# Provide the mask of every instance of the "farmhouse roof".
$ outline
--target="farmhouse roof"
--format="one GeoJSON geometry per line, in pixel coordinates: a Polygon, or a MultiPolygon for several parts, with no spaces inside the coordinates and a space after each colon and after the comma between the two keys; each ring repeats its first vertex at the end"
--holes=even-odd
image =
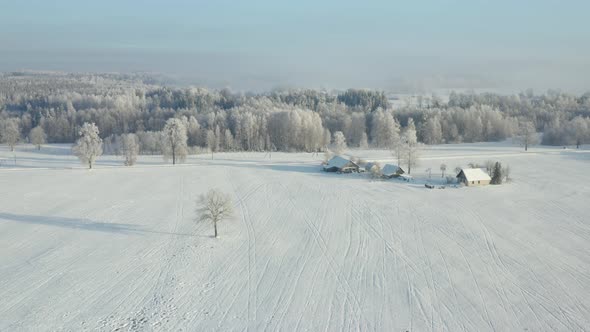
{"type": "Polygon", "coordinates": [[[474,168],[472,169],[462,169],[458,176],[462,173],[463,173],[467,181],[482,181],[491,180],[491,178],[483,169],[479,168],[474,168]]]}
{"type": "Polygon", "coordinates": [[[325,167],[326,168],[333,168],[331,167],[341,168],[345,167],[347,164],[352,163],[353,165],[357,165],[355,163],[347,159],[340,156],[336,156],[331,159],[330,159],[325,167]]]}
{"type": "Polygon", "coordinates": [[[398,173],[401,168],[399,166],[392,164],[387,164],[382,168],[381,172],[383,175],[388,176],[394,175],[398,173]]]}

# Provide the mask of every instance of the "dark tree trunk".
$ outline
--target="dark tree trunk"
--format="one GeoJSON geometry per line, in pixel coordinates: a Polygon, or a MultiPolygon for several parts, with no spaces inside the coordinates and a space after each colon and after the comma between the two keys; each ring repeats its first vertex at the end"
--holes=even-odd
{"type": "Polygon", "coordinates": [[[213,223],[214,225],[214,237],[217,238],[218,236],[217,226],[217,222],[214,221],[213,223]]]}

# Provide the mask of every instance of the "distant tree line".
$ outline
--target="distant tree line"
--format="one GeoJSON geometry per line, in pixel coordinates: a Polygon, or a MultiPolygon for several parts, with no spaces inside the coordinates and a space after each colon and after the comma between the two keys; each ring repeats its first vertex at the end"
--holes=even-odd
{"type": "Polygon", "coordinates": [[[451,93],[447,103],[436,96],[419,98],[418,103],[392,108],[384,92],[352,89],[339,93],[315,90],[293,90],[254,94],[237,94],[227,90],[210,90],[202,88],[176,88],[158,85],[143,76],[109,74],[72,74],[6,73],[0,75],[0,140],[12,147],[20,141],[29,141],[37,145],[44,143],[74,143],[79,137],[79,131],[84,123],[95,123],[104,142],[105,152],[121,148],[124,134],[135,133],[140,153],[163,153],[167,150],[166,135],[163,131],[169,119],[174,118],[181,122],[186,131],[187,147],[201,147],[216,151],[323,151],[330,145],[336,131],[340,140],[345,140],[348,147],[362,147],[369,146],[394,150],[404,142],[403,133],[409,124],[415,127],[418,141],[428,144],[495,141],[543,132],[543,144],[557,145],[584,144],[590,141],[590,93],[578,96],[550,90],[545,95],[535,95],[531,91],[509,96],[486,93],[451,93]]]}

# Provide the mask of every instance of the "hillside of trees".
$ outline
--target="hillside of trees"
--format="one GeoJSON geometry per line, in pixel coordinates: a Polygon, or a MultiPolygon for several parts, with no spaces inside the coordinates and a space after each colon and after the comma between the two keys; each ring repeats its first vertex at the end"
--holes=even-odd
{"type": "Polygon", "coordinates": [[[203,88],[182,88],[159,85],[146,75],[36,73],[0,73],[0,140],[10,145],[39,139],[40,135],[49,143],[72,143],[76,141],[80,127],[86,122],[95,123],[105,143],[120,141],[122,134],[135,133],[138,137],[141,153],[159,153],[163,128],[169,118],[179,118],[186,127],[189,147],[206,147],[220,151],[323,151],[330,143],[335,132],[342,132],[348,146],[355,147],[367,144],[374,147],[393,149],[410,120],[416,125],[418,141],[428,144],[493,141],[525,135],[526,129],[544,133],[541,144],[556,145],[581,145],[590,141],[590,93],[579,96],[553,91],[538,96],[529,91],[513,95],[462,93],[452,93],[446,103],[436,96],[420,98],[419,103],[393,109],[384,92],[352,89],[340,93],[312,90],[273,91],[261,94],[237,94],[227,90],[210,90],[203,88]]]}

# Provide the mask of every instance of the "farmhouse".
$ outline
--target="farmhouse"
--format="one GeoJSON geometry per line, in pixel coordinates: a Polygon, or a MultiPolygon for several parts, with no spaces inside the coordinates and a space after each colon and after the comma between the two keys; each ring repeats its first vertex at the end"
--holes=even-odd
{"type": "Polygon", "coordinates": [[[340,156],[336,156],[331,159],[328,162],[324,167],[324,171],[329,172],[339,172],[344,173],[359,172],[359,166],[351,160],[344,158],[340,156]]]}
{"type": "Polygon", "coordinates": [[[491,182],[491,178],[483,169],[477,168],[472,169],[462,169],[457,176],[459,182],[463,183],[467,186],[474,186],[487,185],[491,182]]]}
{"type": "Polygon", "coordinates": [[[392,164],[388,164],[384,165],[381,171],[383,177],[388,178],[398,177],[399,176],[405,173],[403,169],[400,167],[396,165],[392,164]]]}

